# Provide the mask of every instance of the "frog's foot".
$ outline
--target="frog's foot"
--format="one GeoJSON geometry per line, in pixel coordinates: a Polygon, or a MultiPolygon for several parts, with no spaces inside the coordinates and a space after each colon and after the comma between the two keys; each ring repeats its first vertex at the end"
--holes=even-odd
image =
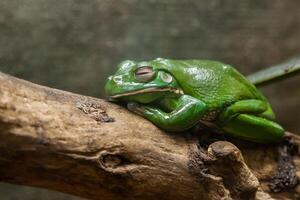
{"type": "Polygon", "coordinates": [[[136,102],[129,102],[127,105],[128,110],[129,110],[135,113],[148,119],[149,116],[157,114],[155,115],[163,115],[163,112],[159,110],[156,108],[148,106],[143,105],[136,102]]]}
{"type": "Polygon", "coordinates": [[[135,102],[129,102],[127,105],[128,110],[129,110],[141,116],[144,116],[145,109],[139,104],[135,102]]]}

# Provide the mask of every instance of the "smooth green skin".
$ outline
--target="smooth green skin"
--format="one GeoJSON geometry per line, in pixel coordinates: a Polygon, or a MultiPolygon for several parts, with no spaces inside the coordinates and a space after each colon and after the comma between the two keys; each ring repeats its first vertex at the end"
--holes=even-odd
{"type": "Polygon", "coordinates": [[[256,142],[266,143],[279,141],[284,134],[284,129],[274,121],[275,117],[270,105],[264,96],[247,79],[231,66],[219,62],[207,60],[172,60],[159,58],[151,61],[137,62],[128,60],[119,64],[118,69],[115,75],[109,77],[105,87],[106,94],[113,100],[127,102],[128,109],[146,118],[159,127],[167,131],[184,131],[192,127],[198,123],[239,138],[256,142]],[[151,80],[147,82],[141,82],[137,80],[135,73],[136,69],[143,66],[151,66],[155,73],[151,80]],[[173,77],[172,82],[167,81],[163,78],[167,73],[173,77]]]}

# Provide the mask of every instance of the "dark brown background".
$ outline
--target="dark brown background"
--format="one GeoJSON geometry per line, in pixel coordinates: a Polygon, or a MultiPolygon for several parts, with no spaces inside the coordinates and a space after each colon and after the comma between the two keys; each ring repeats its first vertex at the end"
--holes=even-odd
{"type": "MultiPolygon", "coordinates": [[[[76,0],[0,0],[0,70],[7,73],[44,85],[98,97],[103,97],[102,89],[107,76],[115,71],[117,63],[124,59],[133,59],[142,60],[160,57],[183,59],[188,58],[204,58],[218,60],[234,65],[244,74],[248,74],[285,60],[300,54],[300,1],[262,0],[234,1],[210,0],[195,1],[189,0],[143,0],[92,0],[88,1],[76,0]]],[[[299,115],[300,111],[300,77],[298,76],[261,89],[270,100],[278,116],[278,120],[289,130],[300,133],[299,115]]],[[[45,199],[44,192],[23,188],[11,187],[4,184],[0,190],[3,199],[45,199]]],[[[63,195],[51,194],[46,195],[51,199],[73,199],[63,195]]]]}

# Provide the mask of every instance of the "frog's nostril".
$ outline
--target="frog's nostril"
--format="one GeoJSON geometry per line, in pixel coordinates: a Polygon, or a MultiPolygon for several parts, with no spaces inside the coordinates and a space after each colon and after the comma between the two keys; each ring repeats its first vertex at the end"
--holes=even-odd
{"type": "Polygon", "coordinates": [[[117,76],[116,76],[112,78],[114,79],[113,80],[116,82],[119,82],[123,79],[121,77],[117,76]]]}

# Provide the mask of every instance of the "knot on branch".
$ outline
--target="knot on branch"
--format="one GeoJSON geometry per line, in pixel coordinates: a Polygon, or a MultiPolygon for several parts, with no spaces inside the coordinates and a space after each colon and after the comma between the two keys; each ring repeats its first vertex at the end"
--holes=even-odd
{"type": "Polygon", "coordinates": [[[87,101],[81,102],[77,102],[76,107],[82,111],[90,117],[98,122],[114,122],[114,118],[110,117],[106,112],[105,108],[103,108],[100,104],[86,100],[87,101]]]}
{"type": "Polygon", "coordinates": [[[240,151],[236,146],[231,143],[224,141],[218,141],[211,144],[208,148],[206,153],[204,153],[204,149],[200,147],[199,151],[198,156],[193,158],[198,164],[199,175],[207,181],[207,177],[215,177],[214,180],[221,181],[225,188],[230,192],[230,196],[235,199],[249,199],[254,198],[259,187],[259,182],[258,180],[245,163],[242,155],[240,151]]]}

